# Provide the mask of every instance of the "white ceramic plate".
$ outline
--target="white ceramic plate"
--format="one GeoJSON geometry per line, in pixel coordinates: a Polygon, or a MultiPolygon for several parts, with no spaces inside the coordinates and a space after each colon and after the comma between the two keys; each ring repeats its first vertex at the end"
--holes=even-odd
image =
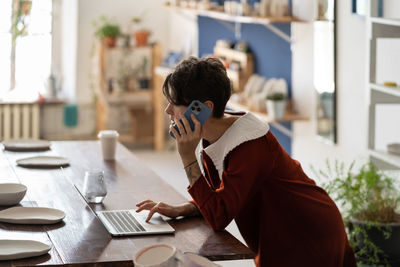
{"type": "Polygon", "coordinates": [[[29,240],[0,240],[0,260],[9,260],[25,258],[45,254],[49,251],[51,247],[46,244],[37,241],[29,240]]]}
{"type": "Polygon", "coordinates": [[[26,194],[27,188],[25,185],[14,183],[2,183],[4,184],[0,184],[0,206],[6,206],[15,205],[19,203],[23,198],[26,194]]]}
{"type": "Polygon", "coordinates": [[[2,142],[6,150],[17,151],[30,151],[45,150],[49,149],[51,144],[50,142],[46,140],[32,139],[9,139],[11,140],[6,140],[2,142]]]}
{"type": "Polygon", "coordinates": [[[202,256],[198,255],[194,253],[189,252],[185,252],[184,254],[183,261],[185,263],[189,266],[198,267],[219,267],[221,266],[217,264],[202,256]]]}
{"type": "Polygon", "coordinates": [[[52,156],[35,156],[37,157],[32,157],[20,159],[15,162],[20,166],[25,167],[59,167],[69,165],[69,161],[67,158],[52,156]]]}
{"type": "Polygon", "coordinates": [[[65,213],[62,211],[57,209],[37,207],[13,207],[0,211],[0,221],[5,222],[19,224],[51,224],[56,223],[60,221],[65,217],[65,213]]]}

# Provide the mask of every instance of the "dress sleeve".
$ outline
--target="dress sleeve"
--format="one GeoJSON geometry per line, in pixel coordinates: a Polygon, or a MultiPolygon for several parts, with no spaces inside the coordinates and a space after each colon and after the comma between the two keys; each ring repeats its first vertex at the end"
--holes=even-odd
{"type": "Polygon", "coordinates": [[[266,136],[243,143],[228,154],[225,163],[226,165],[223,172],[220,187],[215,190],[212,189],[203,175],[193,185],[188,188],[188,192],[192,197],[196,206],[198,207],[203,216],[208,222],[214,230],[223,230],[238,214],[245,206],[250,197],[257,189],[269,176],[274,167],[275,161],[278,151],[275,146],[271,145],[267,137],[266,136]]]}

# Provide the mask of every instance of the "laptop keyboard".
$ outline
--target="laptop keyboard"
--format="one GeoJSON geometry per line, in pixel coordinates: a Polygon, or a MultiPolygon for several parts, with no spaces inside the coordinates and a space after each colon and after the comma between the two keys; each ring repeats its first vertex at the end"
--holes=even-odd
{"type": "Polygon", "coordinates": [[[118,233],[137,232],[146,232],[146,231],[143,227],[132,215],[129,211],[112,211],[108,212],[103,212],[104,217],[106,218],[115,229],[118,233]]]}

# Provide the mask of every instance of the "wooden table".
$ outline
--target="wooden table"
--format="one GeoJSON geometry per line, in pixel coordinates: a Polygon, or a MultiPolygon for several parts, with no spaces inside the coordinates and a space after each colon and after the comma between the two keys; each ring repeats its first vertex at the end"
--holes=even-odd
{"type": "Polygon", "coordinates": [[[212,260],[249,259],[255,257],[251,251],[226,231],[219,232],[213,231],[201,217],[184,218],[168,221],[176,231],[174,234],[114,238],[110,235],[73,186],[82,187],[84,174],[86,170],[100,169],[105,171],[108,194],[102,204],[93,204],[92,208],[96,210],[127,209],[135,208],[135,204],[145,199],[161,200],[173,204],[183,203],[187,200],[142,163],[122,145],[118,144],[116,161],[102,161],[100,146],[98,141],[52,142],[51,150],[44,152],[12,152],[0,150],[0,183],[11,182],[20,182],[28,187],[27,193],[22,202],[23,206],[32,206],[51,207],[63,210],[67,215],[62,222],[51,225],[17,225],[5,223],[0,223],[0,239],[29,239],[41,241],[52,246],[48,254],[36,257],[12,261],[0,261],[0,266],[55,265],[63,264],[67,266],[73,265],[120,266],[132,266],[132,257],[139,249],[153,244],[162,243],[172,244],[182,251],[190,251],[207,257],[212,260]],[[65,168],[66,177],[59,169],[30,169],[16,166],[16,159],[36,155],[57,155],[69,158],[71,162],[70,167],[65,168]]]}

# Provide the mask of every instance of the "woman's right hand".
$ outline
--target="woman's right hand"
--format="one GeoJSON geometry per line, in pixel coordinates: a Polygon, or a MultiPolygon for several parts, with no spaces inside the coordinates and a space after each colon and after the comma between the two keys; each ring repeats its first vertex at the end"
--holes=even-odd
{"type": "Polygon", "coordinates": [[[139,212],[143,210],[149,210],[149,213],[147,219],[146,217],[146,222],[148,222],[154,214],[156,212],[157,212],[162,215],[164,215],[171,218],[175,218],[181,216],[185,216],[194,215],[198,214],[197,208],[191,203],[186,203],[181,205],[175,206],[167,204],[163,202],[155,202],[151,200],[145,200],[135,205],[139,208],[135,212],[139,212]]]}
{"type": "Polygon", "coordinates": [[[180,210],[179,206],[174,206],[167,204],[163,202],[157,202],[157,203],[151,200],[145,200],[135,205],[139,208],[135,212],[139,212],[143,210],[148,210],[150,211],[146,220],[147,223],[151,218],[156,211],[160,214],[167,216],[171,218],[175,218],[179,216],[180,216],[180,210]]]}
{"type": "Polygon", "coordinates": [[[176,139],[178,150],[182,160],[183,165],[185,166],[190,163],[196,160],[195,151],[201,139],[202,127],[200,123],[192,113],[191,118],[193,122],[194,126],[194,131],[191,130],[189,122],[186,117],[182,115],[180,119],[176,118],[173,124],[170,125],[170,131],[172,131],[176,139]],[[175,129],[174,125],[176,125],[179,130],[179,132],[175,129]]]}

